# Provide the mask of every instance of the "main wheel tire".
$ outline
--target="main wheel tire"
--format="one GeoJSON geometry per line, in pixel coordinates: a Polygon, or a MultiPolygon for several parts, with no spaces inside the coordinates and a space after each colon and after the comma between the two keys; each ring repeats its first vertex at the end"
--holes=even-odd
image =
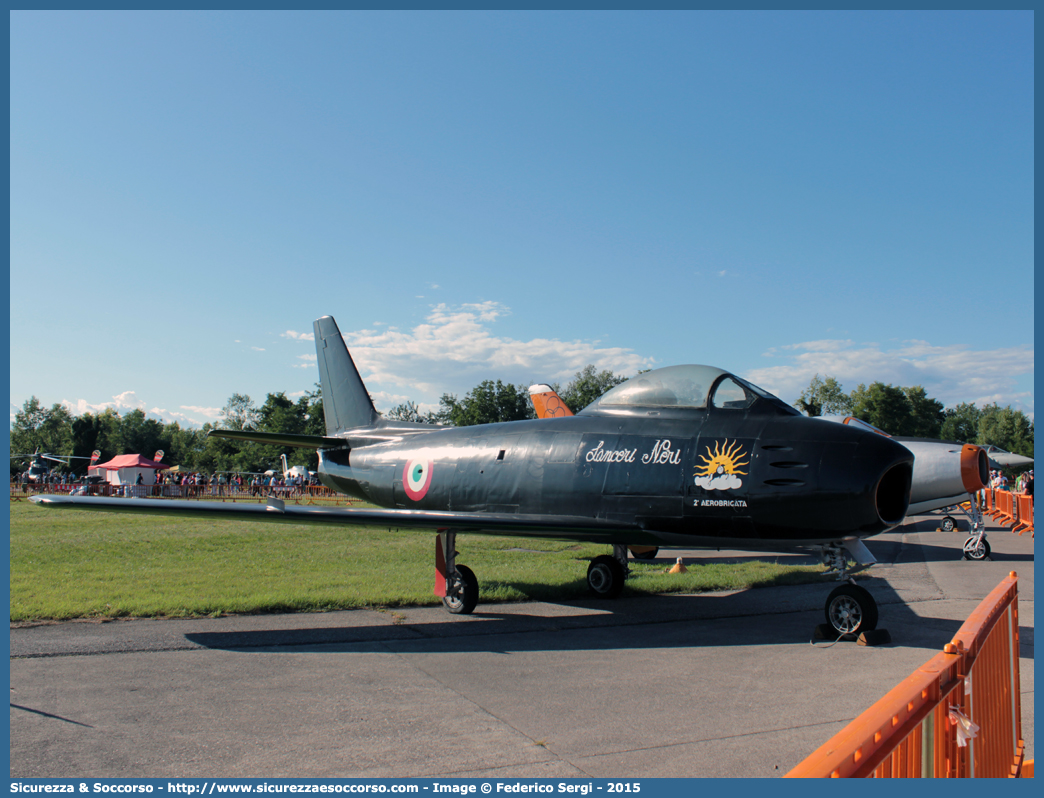
{"type": "Polygon", "coordinates": [[[659,547],[637,546],[629,547],[631,556],[637,560],[652,560],[656,558],[659,551],[659,547]]]}
{"type": "Polygon", "coordinates": [[[622,565],[614,557],[607,555],[600,555],[592,560],[588,568],[587,579],[589,589],[596,597],[610,599],[618,597],[622,591],[625,579],[625,573],[622,565]]]}
{"type": "Polygon", "coordinates": [[[965,546],[963,555],[963,559],[979,561],[985,560],[990,557],[991,549],[989,544],[985,537],[980,538],[979,543],[969,548],[969,544],[974,540],[970,536],[965,542],[965,546]]]}
{"type": "Polygon", "coordinates": [[[876,602],[867,590],[857,585],[845,584],[834,589],[829,596],[825,605],[826,620],[838,635],[845,634],[855,635],[876,629],[878,618],[878,610],[876,602]]]}
{"type": "Polygon", "coordinates": [[[462,565],[456,565],[456,578],[452,578],[451,583],[447,585],[447,594],[443,599],[443,603],[446,610],[454,614],[471,614],[477,606],[479,591],[478,581],[471,569],[462,565]]]}
{"type": "Polygon", "coordinates": [[[947,516],[942,519],[939,527],[945,532],[951,532],[957,529],[957,523],[954,518],[947,516]]]}

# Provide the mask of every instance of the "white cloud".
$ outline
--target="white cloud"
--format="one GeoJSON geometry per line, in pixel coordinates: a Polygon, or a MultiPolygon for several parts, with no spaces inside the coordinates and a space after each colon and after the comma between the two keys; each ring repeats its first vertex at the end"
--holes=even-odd
{"type": "Polygon", "coordinates": [[[766,355],[786,362],[745,372],[743,376],[788,402],[795,401],[817,373],[822,377],[833,376],[848,393],[859,385],[877,382],[902,386],[922,385],[929,396],[949,406],[962,402],[1009,405],[1033,413],[1033,393],[1017,390],[1017,379],[1032,374],[1034,369],[1034,353],[1032,348],[1023,346],[986,350],[973,350],[965,345],[937,346],[922,340],[897,341],[884,345],[877,343],[857,343],[850,340],[822,340],[788,345],[769,350],[766,355]]]}
{"type": "Polygon", "coordinates": [[[280,333],[281,337],[287,338],[293,340],[310,341],[314,341],[314,333],[303,333],[289,330],[284,333],[280,333]]]}
{"type": "Polygon", "coordinates": [[[257,347],[253,346],[250,348],[254,351],[262,352],[267,351],[263,348],[257,347]]]}
{"type": "Polygon", "coordinates": [[[535,338],[524,341],[496,336],[491,329],[498,319],[510,314],[510,309],[499,302],[488,301],[454,307],[444,304],[433,306],[424,322],[405,332],[395,329],[342,331],[353,358],[381,410],[411,398],[421,406],[436,409],[438,397],[445,392],[463,395],[483,379],[500,379],[508,383],[567,381],[578,371],[588,364],[628,376],[654,365],[651,360],[624,348],[600,347],[596,341],[535,338]],[[376,398],[388,395],[387,407],[376,398]]]}
{"type": "MultiPolygon", "coordinates": [[[[208,421],[213,421],[221,418],[222,408],[205,407],[195,406],[180,406],[181,410],[186,411],[193,416],[200,416],[204,418],[208,421]]],[[[182,417],[194,425],[200,425],[203,423],[193,418],[186,414],[173,414],[182,417]]]]}
{"type": "Polygon", "coordinates": [[[78,416],[88,413],[98,415],[111,408],[121,415],[137,410],[144,412],[146,417],[168,423],[176,421],[183,426],[200,427],[204,423],[218,419],[221,413],[221,408],[213,408],[193,406],[182,406],[176,411],[158,407],[150,407],[132,391],[126,391],[112,397],[110,401],[93,403],[84,399],[70,400],[64,399],[59,403],[66,408],[71,415],[78,416]]]}

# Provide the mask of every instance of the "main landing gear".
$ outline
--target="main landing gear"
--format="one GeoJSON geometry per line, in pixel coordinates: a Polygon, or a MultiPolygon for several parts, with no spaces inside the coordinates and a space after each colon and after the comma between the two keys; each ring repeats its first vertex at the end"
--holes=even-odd
{"type": "Polygon", "coordinates": [[[440,530],[436,537],[436,572],[435,595],[441,596],[446,610],[454,614],[471,614],[477,606],[479,593],[478,581],[472,570],[466,566],[456,564],[455,560],[456,556],[455,543],[456,532],[451,530],[440,530]]]}
{"type": "MultiPolygon", "coordinates": [[[[479,591],[478,579],[470,568],[456,563],[455,530],[439,530],[436,539],[436,575],[434,593],[442,598],[444,607],[449,613],[467,615],[474,611],[478,603],[479,591]]],[[[610,599],[619,597],[629,572],[627,564],[628,548],[624,545],[613,545],[613,555],[600,555],[591,561],[587,574],[588,588],[596,597],[610,599]]]]}
{"type": "Polygon", "coordinates": [[[613,548],[613,555],[601,555],[594,558],[590,563],[587,574],[587,583],[589,589],[596,597],[610,599],[618,597],[623,589],[624,583],[629,573],[627,562],[628,558],[628,546],[617,544],[613,548]]]}

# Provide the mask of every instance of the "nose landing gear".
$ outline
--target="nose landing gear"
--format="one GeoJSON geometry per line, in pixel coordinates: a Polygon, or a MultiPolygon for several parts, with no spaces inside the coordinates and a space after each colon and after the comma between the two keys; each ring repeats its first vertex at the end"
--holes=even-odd
{"type": "Polygon", "coordinates": [[[845,581],[829,594],[824,607],[824,612],[827,623],[838,638],[845,636],[856,636],[876,630],[878,621],[878,607],[872,595],[864,588],[856,584],[851,578],[847,560],[850,555],[862,566],[872,565],[876,560],[863,543],[856,538],[824,545],[821,556],[830,573],[836,574],[839,581],[845,581]]]}

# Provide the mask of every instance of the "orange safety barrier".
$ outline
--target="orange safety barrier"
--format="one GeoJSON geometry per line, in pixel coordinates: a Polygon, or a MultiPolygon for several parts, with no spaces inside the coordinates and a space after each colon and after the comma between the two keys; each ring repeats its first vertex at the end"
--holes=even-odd
{"type": "Polygon", "coordinates": [[[997,507],[993,517],[1001,524],[1007,526],[1014,524],[1015,520],[1012,499],[1012,494],[1008,491],[996,490],[995,495],[997,507]]]}
{"type": "Polygon", "coordinates": [[[1022,535],[1024,531],[1031,531],[1031,537],[1034,537],[1033,516],[1033,496],[1025,494],[1016,494],[1017,510],[1017,515],[1018,523],[1013,527],[1012,531],[1022,535]]]}
{"type": "Polygon", "coordinates": [[[1019,667],[1019,629],[1016,572],[1012,572],[987,597],[961,627],[950,644],[786,775],[792,777],[1016,777],[1031,774],[1024,772],[1024,742],[1022,738],[1019,667]]]}

